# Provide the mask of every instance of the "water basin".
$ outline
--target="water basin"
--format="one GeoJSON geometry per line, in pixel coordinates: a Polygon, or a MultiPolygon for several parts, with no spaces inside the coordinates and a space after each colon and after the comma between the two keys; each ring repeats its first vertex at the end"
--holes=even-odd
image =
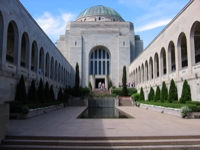
{"type": "Polygon", "coordinates": [[[109,107],[99,107],[95,108],[91,107],[89,107],[83,111],[77,118],[80,119],[113,119],[111,118],[116,119],[124,119],[135,118],[118,109],[113,107],[107,108],[109,107]]]}

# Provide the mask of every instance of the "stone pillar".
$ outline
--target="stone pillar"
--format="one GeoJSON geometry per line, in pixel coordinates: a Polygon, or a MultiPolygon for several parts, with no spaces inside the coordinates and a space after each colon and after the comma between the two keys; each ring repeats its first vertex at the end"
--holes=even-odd
{"type": "Polygon", "coordinates": [[[107,74],[105,77],[105,88],[108,89],[109,80],[109,76],[107,74]]]}
{"type": "Polygon", "coordinates": [[[95,89],[95,75],[90,75],[90,80],[92,87],[92,89],[95,89]]]}

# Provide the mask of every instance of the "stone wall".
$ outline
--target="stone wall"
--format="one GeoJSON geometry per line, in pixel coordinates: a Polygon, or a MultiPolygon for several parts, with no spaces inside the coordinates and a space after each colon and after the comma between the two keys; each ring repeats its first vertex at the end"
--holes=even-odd
{"type": "Polygon", "coordinates": [[[0,104],[0,140],[4,138],[4,136],[8,133],[9,123],[9,104],[0,104]]]}

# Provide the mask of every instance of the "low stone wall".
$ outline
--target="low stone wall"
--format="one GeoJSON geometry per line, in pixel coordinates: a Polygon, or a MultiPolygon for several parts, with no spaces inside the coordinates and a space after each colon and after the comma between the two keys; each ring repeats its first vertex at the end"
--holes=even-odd
{"type": "Polygon", "coordinates": [[[0,142],[2,138],[3,139],[6,134],[8,133],[9,121],[9,104],[0,104],[0,142]]]}
{"type": "Polygon", "coordinates": [[[176,116],[181,117],[180,109],[169,108],[158,106],[153,105],[143,104],[141,102],[140,107],[143,108],[156,111],[163,113],[172,115],[176,116]]]}
{"type": "Polygon", "coordinates": [[[89,107],[117,107],[119,106],[119,102],[118,98],[91,98],[87,99],[84,99],[84,106],[89,107]]]}
{"type": "Polygon", "coordinates": [[[39,115],[43,114],[56,110],[60,109],[64,107],[64,104],[59,104],[61,105],[55,105],[47,107],[34,109],[30,109],[28,114],[15,113],[11,113],[10,116],[10,118],[19,119],[25,119],[33,117],[39,115]]]}

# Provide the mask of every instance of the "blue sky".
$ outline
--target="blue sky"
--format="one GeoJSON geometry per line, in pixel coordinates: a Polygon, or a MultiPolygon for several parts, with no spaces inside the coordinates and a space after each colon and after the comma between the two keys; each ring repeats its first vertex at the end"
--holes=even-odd
{"type": "Polygon", "coordinates": [[[94,1],[88,0],[70,0],[72,1],[66,0],[20,0],[20,1],[36,21],[46,33],[54,43],[59,39],[59,35],[63,35],[65,33],[65,29],[67,22],[75,20],[82,11],[89,7],[97,5],[103,5],[112,8],[118,12],[126,22],[127,21],[133,22],[135,31],[135,34],[140,35],[140,36],[144,43],[144,49],[158,34],[178,13],[190,0],[98,0],[94,1]]]}

